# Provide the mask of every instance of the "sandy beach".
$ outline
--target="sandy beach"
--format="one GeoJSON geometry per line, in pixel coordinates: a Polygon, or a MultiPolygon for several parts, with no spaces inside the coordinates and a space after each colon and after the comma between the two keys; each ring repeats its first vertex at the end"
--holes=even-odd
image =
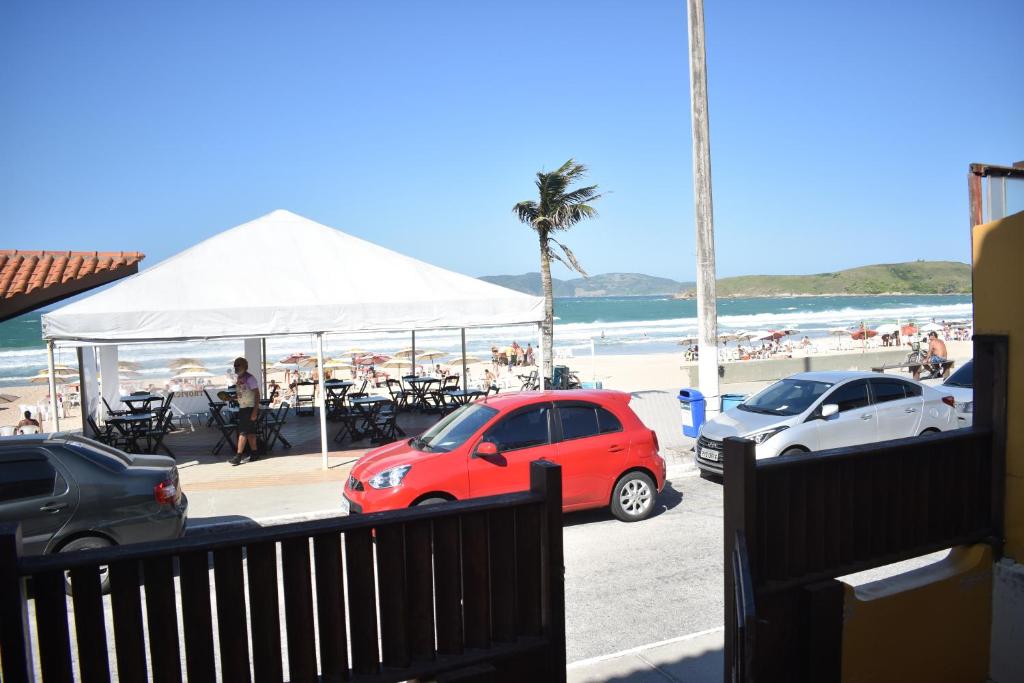
{"type": "MultiPolygon", "coordinates": [[[[650,390],[675,392],[689,384],[684,366],[694,364],[684,360],[683,352],[622,355],[579,355],[569,358],[556,356],[555,364],[569,366],[583,382],[600,381],[604,388],[631,392],[650,390]]],[[[15,425],[21,418],[20,406],[24,405],[35,414],[38,405],[47,403],[48,386],[43,383],[3,388],[3,392],[19,397],[16,402],[0,405],[0,426],[15,425]]],[[[837,349],[831,340],[818,340],[817,356],[850,355],[851,367],[863,349],[837,349]]],[[[498,373],[499,385],[508,390],[519,388],[518,374],[529,374],[533,367],[516,367],[510,371],[503,368],[498,373]]],[[[950,358],[960,365],[972,356],[972,343],[965,341],[947,341],[947,346],[950,358]]],[[[741,385],[722,384],[722,392],[748,393],[767,383],[761,382],[741,385]]],[[[76,430],[80,424],[80,413],[77,407],[68,407],[62,420],[67,420],[64,426],[76,430]]],[[[156,379],[136,387],[130,382],[124,382],[124,389],[146,388],[151,382],[159,392],[165,389],[168,379],[156,379]]],[[[479,363],[470,369],[470,386],[476,386],[482,378],[485,366],[479,363]]],[[[284,370],[268,370],[268,379],[284,384],[284,370]]],[[[349,371],[338,371],[337,377],[348,380],[349,371]]],[[[743,362],[752,363],[772,362],[769,360],[752,360],[743,362]]],[[[877,350],[884,347],[869,345],[867,350],[877,350]]],[[[798,350],[793,353],[794,357],[807,354],[798,350]]],[[[374,390],[386,394],[384,388],[374,390]]]]}

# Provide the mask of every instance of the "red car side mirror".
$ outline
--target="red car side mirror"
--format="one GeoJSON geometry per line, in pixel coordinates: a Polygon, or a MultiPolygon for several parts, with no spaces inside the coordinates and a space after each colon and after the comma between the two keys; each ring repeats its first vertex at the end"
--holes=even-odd
{"type": "Polygon", "coordinates": [[[476,448],[474,452],[474,457],[492,457],[498,455],[498,450],[496,445],[492,442],[482,441],[476,448]]]}

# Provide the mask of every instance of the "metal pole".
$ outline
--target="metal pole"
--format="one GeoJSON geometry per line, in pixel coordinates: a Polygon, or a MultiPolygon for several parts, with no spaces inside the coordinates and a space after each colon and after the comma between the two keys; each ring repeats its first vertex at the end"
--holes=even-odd
{"type": "Polygon", "coordinates": [[[412,339],[411,344],[411,358],[410,356],[411,368],[410,375],[416,377],[416,339],[415,330],[413,330],[411,334],[412,339]]]}
{"type": "Polygon", "coordinates": [[[266,339],[264,336],[261,340],[262,381],[263,384],[261,397],[267,397],[267,388],[268,384],[267,377],[267,362],[266,339]]]}
{"type": "Polygon", "coordinates": [[[50,408],[53,427],[51,431],[55,432],[59,431],[59,417],[57,411],[57,403],[55,373],[54,350],[54,342],[52,339],[47,341],[48,364],[49,374],[48,381],[50,396],[50,408]]]}
{"type": "Polygon", "coordinates": [[[590,340],[590,345],[592,365],[592,382],[594,382],[596,387],[596,366],[595,345],[595,341],[592,337],[590,340]]]}
{"type": "Polygon", "coordinates": [[[462,369],[462,390],[468,390],[468,385],[466,373],[466,333],[465,328],[461,328],[461,347],[462,369]]]}
{"type": "Polygon", "coordinates": [[[705,52],[703,0],[688,0],[688,26],[692,117],[693,175],[695,202],[695,220],[697,267],[697,293],[699,356],[698,361],[699,387],[712,411],[718,412],[719,372],[717,348],[717,315],[715,259],[707,87],[705,52]]]}
{"type": "Polygon", "coordinates": [[[538,337],[537,358],[538,388],[539,392],[544,390],[544,377],[543,373],[544,363],[544,350],[543,352],[544,329],[542,323],[538,323],[538,337]]]}
{"type": "Polygon", "coordinates": [[[328,469],[328,457],[327,434],[324,381],[323,360],[323,333],[317,333],[317,356],[318,362],[317,366],[319,383],[319,391],[318,400],[320,421],[322,460],[322,467],[324,470],[328,469]]]}

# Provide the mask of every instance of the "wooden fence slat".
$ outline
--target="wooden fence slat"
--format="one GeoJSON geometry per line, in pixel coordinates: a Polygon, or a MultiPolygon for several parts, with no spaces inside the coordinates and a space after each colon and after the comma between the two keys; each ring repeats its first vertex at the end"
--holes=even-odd
{"type": "Polygon", "coordinates": [[[490,577],[492,623],[494,640],[498,642],[510,642],[516,639],[516,569],[515,546],[515,514],[513,509],[492,510],[488,516],[490,543],[490,577]]]}
{"type": "Polygon", "coordinates": [[[237,546],[213,550],[219,642],[220,646],[221,674],[224,680],[248,683],[251,679],[249,661],[248,632],[247,626],[243,567],[242,562],[242,548],[237,546]]]}
{"type": "Polygon", "coordinates": [[[320,653],[320,663],[322,680],[326,683],[334,683],[346,679],[348,675],[348,649],[345,616],[344,577],[342,564],[341,539],[337,533],[317,535],[313,538],[320,653]]]}
{"type": "Polygon", "coordinates": [[[32,579],[35,596],[36,619],[42,678],[47,683],[71,683],[74,679],[71,655],[71,651],[64,572],[58,571],[51,571],[34,575],[32,579]]]}
{"type": "Polygon", "coordinates": [[[427,661],[435,659],[434,601],[433,584],[433,554],[431,540],[431,524],[428,520],[413,521],[406,525],[406,569],[408,614],[410,633],[410,651],[412,659],[418,661],[427,661]]]}
{"type": "Polygon", "coordinates": [[[463,602],[465,625],[465,647],[470,648],[486,648],[490,646],[490,614],[488,576],[489,572],[487,526],[487,518],[485,513],[473,513],[462,516],[462,570],[464,591],[463,602]]]}
{"type": "Polygon", "coordinates": [[[458,517],[436,519],[433,523],[434,571],[437,635],[437,651],[439,655],[460,655],[464,650],[462,604],[462,566],[460,540],[460,521],[458,517]]]}
{"type": "Polygon", "coordinates": [[[153,679],[158,683],[180,683],[181,677],[177,622],[177,605],[174,581],[173,556],[168,555],[162,558],[152,558],[145,561],[143,567],[147,609],[147,619],[153,679]]]}
{"type": "Polygon", "coordinates": [[[539,504],[515,509],[516,590],[517,596],[517,636],[540,636],[542,627],[541,572],[541,537],[536,532],[541,522],[541,510],[539,504]]]}
{"type": "Polygon", "coordinates": [[[543,660],[543,677],[550,681],[566,681],[566,659],[564,567],[562,504],[562,469],[550,461],[538,460],[530,464],[530,491],[543,497],[541,533],[542,541],[542,555],[541,559],[542,575],[543,632],[547,643],[543,660]]]}
{"type": "Polygon", "coordinates": [[[70,572],[72,585],[78,659],[82,678],[90,683],[110,680],[105,621],[103,611],[99,566],[74,567],[70,572]]]}
{"type": "Polygon", "coordinates": [[[791,496],[788,504],[789,516],[787,527],[789,546],[787,575],[801,575],[807,571],[808,512],[807,505],[808,468],[802,468],[792,472],[790,483],[791,496]]]}
{"type": "Polygon", "coordinates": [[[409,626],[407,616],[407,602],[404,545],[404,529],[402,525],[388,525],[377,528],[376,547],[382,658],[382,664],[386,667],[408,667],[411,662],[409,642],[409,626]]]}
{"type": "Polygon", "coordinates": [[[257,598],[249,600],[252,639],[252,659],[254,679],[257,683],[283,681],[283,673],[278,586],[277,557],[277,544],[272,541],[250,544],[246,549],[246,566],[249,594],[257,598]]]}
{"type": "Polygon", "coordinates": [[[109,564],[111,592],[111,608],[113,620],[118,679],[127,681],[134,680],[143,681],[147,679],[147,668],[138,562],[133,560],[109,564]]]}
{"type": "Polygon", "coordinates": [[[27,614],[25,582],[19,571],[19,559],[23,550],[20,523],[0,522],[0,669],[4,673],[4,682],[21,683],[34,679],[34,668],[31,656],[31,638],[27,614]]]}
{"type": "Polygon", "coordinates": [[[346,576],[348,581],[349,613],[352,655],[352,672],[357,675],[373,675],[378,673],[380,668],[378,644],[377,611],[373,553],[373,543],[370,529],[346,531],[345,541],[346,576]]]}
{"type": "Polygon", "coordinates": [[[316,681],[317,671],[310,560],[309,538],[300,537],[281,541],[282,568],[289,664],[289,680],[297,683],[316,681]]]}
{"type": "Polygon", "coordinates": [[[217,677],[213,641],[210,582],[209,581],[209,553],[204,550],[186,553],[179,556],[179,563],[183,627],[185,647],[186,671],[189,683],[214,683],[217,677]]]}

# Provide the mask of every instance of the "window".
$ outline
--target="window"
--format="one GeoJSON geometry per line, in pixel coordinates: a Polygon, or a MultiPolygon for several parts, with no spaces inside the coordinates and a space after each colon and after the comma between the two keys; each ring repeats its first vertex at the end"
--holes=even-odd
{"type": "Polygon", "coordinates": [[[801,379],[791,379],[787,378],[779,381],[741,403],[738,408],[744,411],[774,415],[789,416],[801,414],[805,411],[833,385],[828,383],[801,379]]]}
{"type": "Polygon", "coordinates": [[[559,410],[563,439],[567,440],[594,436],[599,433],[598,416],[594,406],[585,404],[559,404],[559,410]]]}
{"type": "Polygon", "coordinates": [[[550,442],[548,424],[549,404],[531,407],[511,415],[502,420],[488,431],[484,436],[484,440],[495,444],[499,451],[507,451],[544,445],[550,442]]]}
{"type": "Polygon", "coordinates": [[[874,395],[875,403],[881,403],[898,400],[906,399],[905,383],[894,380],[873,380],[871,384],[874,395]]]}
{"type": "Polygon", "coordinates": [[[901,382],[904,388],[907,397],[920,397],[922,394],[922,389],[920,385],[915,384],[907,382],[901,382]]]}
{"type": "Polygon", "coordinates": [[[461,446],[464,442],[475,434],[487,422],[499,412],[494,409],[478,403],[469,403],[443,418],[418,439],[414,439],[411,443],[413,449],[442,452],[449,452],[461,446]]]}
{"type": "Polygon", "coordinates": [[[604,408],[598,407],[597,410],[600,434],[604,434],[623,431],[622,424],[616,416],[604,408]]]}
{"type": "Polygon", "coordinates": [[[52,495],[54,491],[56,471],[44,458],[27,455],[24,459],[6,459],[0,463],[0,502],[4,502],[43,496],[52,495]]]}
{"type": "Polygon", "coordinates": [[[825,399],[824,404],[833,403],[838,405],[841,412],[863,408],[869,404],[867,389],[867,382],[864,380],[858,380],[842,386],[841,386],[825,399]]]}

